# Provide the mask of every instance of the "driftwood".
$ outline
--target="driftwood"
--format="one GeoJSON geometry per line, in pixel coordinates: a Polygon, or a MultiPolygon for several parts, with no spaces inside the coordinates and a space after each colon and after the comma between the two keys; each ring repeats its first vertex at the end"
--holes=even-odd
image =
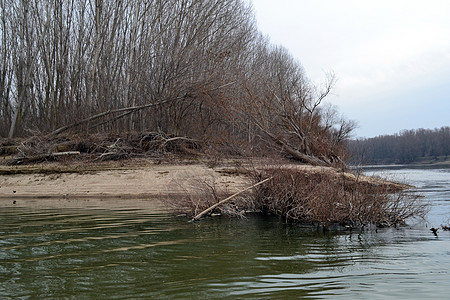
{"type": "Polygon", "coordinates": [[[213,205],[207,209],[196,215],[190,222],[197,221],[204,215],[211,211],[215,208],[234,198],[239,195],[262,184],[272,179],[272,177],[269,177],[257,183],[238,192],[224,199],[213,205]]]}
{"type": "Polygon", "coordinates": [[[80,155],[80,152],[78,151],[68,151],[64,152],[58,152],[50,154],[50,156],[55,157],[63,156],[74,155],[80,155]]]}
{"type": "Polygon", "coordinates": [[[19,157],[14,159],[13,162],[15,164],[29,163],[38,162],[42,161],[55,159],[59,157],[66,156],[80,155],[80,151],[67,151],[65,152],[57,152],[46,154],[35,155],[29,156],[19,157]]]}

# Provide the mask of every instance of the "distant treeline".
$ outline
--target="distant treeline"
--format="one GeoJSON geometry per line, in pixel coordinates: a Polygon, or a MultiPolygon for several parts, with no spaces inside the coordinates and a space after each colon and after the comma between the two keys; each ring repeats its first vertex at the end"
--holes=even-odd
{"type": "Polygon", "coordinates": [[[373,164],[388,163],[410,163],[422,161],[426,158],[432,159],[443,158],[447,158],[450,153],[450,127],[446,126],[438,129],[427,129],[405,130],[398,134],[377,136],[373,138],[353,140],[349,142],[349,147],[352,154],[353,152],[352,162],[355,163],[373,164]]]}

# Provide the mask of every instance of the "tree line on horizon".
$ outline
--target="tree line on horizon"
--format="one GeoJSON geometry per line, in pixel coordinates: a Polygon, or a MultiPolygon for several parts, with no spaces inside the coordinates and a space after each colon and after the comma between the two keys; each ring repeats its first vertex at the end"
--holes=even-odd
{"type": "Polygon", "coordinates": [[[421,129],[405,130],[399,133],[391,135],[381,135],[376,137],[353,140],[349,141],[349,149],[352,154],[351,162],[355,164],[384,164],[401,163],[399,164],[418,162],[422,159],[427,159],[436,160],[440,158],[448,159],[450,152],[450,126],[442,126],[444,127],[433,129],[421,129]]]}
{"type": "Polygon", "coordinates": [[[322,101],[330,92],[336,80],[333,74],[325,74],[323,83],[317,84],[310,81],[300,63],[282,46],[273,45],[257,28],[251,2],[240,0],[123,0],[114,1],[92,0],[43,1],[35,0],[1,0],[0,7],[0,136],[9,138],[56,134],[83,133],[161,132],[175,136],[183,136],[217,145],[222,145],[239,154],[263,152],[269,149],[304,162],[329,165],[346,158],[345,143],[356,124],[342,117],[334,106],[324,106],[322,101]]]}

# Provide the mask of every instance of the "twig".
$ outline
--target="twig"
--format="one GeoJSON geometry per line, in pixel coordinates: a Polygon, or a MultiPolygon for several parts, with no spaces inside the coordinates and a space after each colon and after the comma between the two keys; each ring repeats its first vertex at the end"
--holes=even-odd
{"type": "Polygon", "coordinates": [[[196,221],[198,221],[201,217],[220,205],[226,202],[243,193],[264,183],[272,179],[274,177],[269,177],[255,184],[240,191],[213,205],[207,209],[196,215],[191,221],[191,222],[196,221]]]}

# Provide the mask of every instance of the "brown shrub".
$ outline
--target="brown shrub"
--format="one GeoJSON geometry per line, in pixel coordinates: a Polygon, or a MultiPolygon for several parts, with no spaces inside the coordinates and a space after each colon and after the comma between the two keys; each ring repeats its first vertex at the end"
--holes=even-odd
{"type": "MultiPolygon", "coordinates": [[[[231,195],[231,193],[219,187],[214,176],[206,178],[193,178],[182,183],[175,181],[171,184],[177,186],[177,189],[183,190],[184,194],[168,194],[163,201],[174,213],[187,216],[191,218],[222,200],[223,199],[231,195]]],[[[235,198],[224,204],[219,206],[209,213],[210,216],[215,214],[233,217],[244,217],[247,212],[256,210],[253,202],[253,198],[248,194],[235,198]]]]}
{"type": "Polygon", "coordinates": [[[273,177],[270,181],[254,190],[255,203],[258,209],[264,212],[282,216],[289,220],[305,223],[312,223],[327,226],[333,224],[356,227],[372,224],[379,226],[391,226],[399,224],[404,224],[406,219],[415,217],[424,218],[429,206],[416,195],[400,191],[392,194],[387,186],[371,184],[366,182],[350,180],[344,176],[338,176],[329,172],[322,172],[318,173],[295,169],[281,167],[265,170],[263,174],[255,177],[255,182],[264,177],[273,177]]]}

